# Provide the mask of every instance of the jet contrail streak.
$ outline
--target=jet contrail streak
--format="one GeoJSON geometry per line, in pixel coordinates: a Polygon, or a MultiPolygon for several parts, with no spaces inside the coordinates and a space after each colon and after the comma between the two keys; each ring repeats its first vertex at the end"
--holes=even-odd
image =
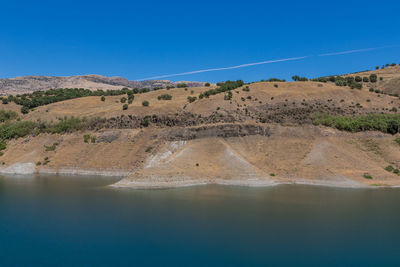
{"type": "Polygon", "coordinates": [[[368,48],[362,49],[352,50],[337,52],[323,54],[317,55],[320,56],[330,56],[341,55],[354,53],[365,52],[379,49],[386,48],[388,47],[377,47],[375,48],[368,48]]]}
{"type": "Polygon", "coordinates": [[[274,63],[288,61],[300,60],[308,57],[306,56],[302,56],[304,57],[298,57],[282,59],[265,61],[252,63],[243,64],[235,66],[218,68],[206,69],[193,71],[180,73],[172,74],[157,76],[146,78],[135,80],[137,81],[141,81],[148,80],[157,79],[175,76],[179,76],[193,74],[206,72],[217,71],[225,70],[234,69],[252,66],[257,65],[274,63]]]}
{"type": "MultiPolygon", "coordinates": [[[[257,65],[275,63],[279,62],[299,60],[304,59],[309,57],[311,56],[304,56],[302,57],[298,57],[282,59],[272,60],[265,61],[245,64],[243,64],[235,66],[216,68],[206,69],[187,72],[171,74],[156,76],[140,79],[139,79],[135,81],[140,81],[156,79],[171,77],[175,76],[179,76],[208,72],[226,70],[234,69],[252,66],[257,65]]],[[[368,48],[352,50],[336,52],[321,54],[317,56],[321,56],[319,57],[330,56],[343,55],[348,54],[364,52],[387,48],[392,47],[399,47],[397,46],[384,46],[382,47],[368,48]]]]}

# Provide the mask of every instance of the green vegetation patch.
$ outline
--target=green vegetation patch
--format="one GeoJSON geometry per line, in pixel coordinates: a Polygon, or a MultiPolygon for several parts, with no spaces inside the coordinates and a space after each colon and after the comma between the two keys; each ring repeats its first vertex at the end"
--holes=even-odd
{"type": "Polygon", "coordinates": [[[391,134],[395,134],[399,132],[400,128],[400,114],[375,114],[352,116],[333,115],[325,114],[318,114],[313,116],[313,121],[315,125],[322,125],[331,127],[346,131],[354,132],[369,131],[373,130],[391,134]]]}
{"type": "MultiPolygon", "coordinates": [[[[18,105],[22,105],[21,112],[25,114],[29,112],[30,109],[40,106],[47,105],[53,103],[76,98],[91,96],[102,96],[100,100],[105,101],[105,96],[116,96],[121,95],[128,94],[128,100],[132,101],[134,99],[133,94],[137,94],[149,92],[151,90],[147,88],[133,88],[135,89],[124,88],[120,90],[100,90],[92,91],[88,89],[78,88],[63,88],[59,89],[52,89],[45,91],[36,91],[32,93],[20,95],[13,96],[11,95],[6,98],[2,98],[3,105],[10,102],[14,102],[18,105]]],[[[127,100],[124,96],[121,100],[122,104],[127,100]]]]}
{"type": "Polygon", "coordinates": [[[0,110],[0,122],[4,122],[16,119],[18,116],[18,114],[16,112],[12,111],[0,110]]]}
{"type": "Polygon", "coordinates": [[[168,94],[163,94],[157,97],[159,101],[160,100],[171,100],[172,98],[172,96],[168,94]]]}
{"type": "Polygon", "coordinates": [[[45,151],[55,151],[56,147],[57,147],[58,143],[54,143],[50,146],[48,146],[44,145],[45,151]]]}
{"type": "Polygon", "coordinates": [[[365,179],[373,179],[373,178],[370,174],[366,173],[364,173],[363,176],[365,179]]]}
{"type": "Polygon", "coordinates": [[[214,89],[211,89],[207,91],[200,93],[199,98],[200,99],[205,98],[203,97],[208,98],[209,96],[230,91],[240,87],[244,85],[244,83],[242,80],[239,80],[235,81],[229,81],[218,83],[217,84],[218,88],[214,89]]]}
{"type": "Polygon", "coordinates": [[[187,99],[189,103],[191,103],[197,100],[197,97],[193,96],[192,98],[192,96],[188,96],[187,99]]]}

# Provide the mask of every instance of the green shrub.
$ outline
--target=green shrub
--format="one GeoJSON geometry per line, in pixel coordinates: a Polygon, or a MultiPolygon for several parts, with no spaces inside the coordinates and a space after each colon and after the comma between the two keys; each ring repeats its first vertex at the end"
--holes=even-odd
{"type": "Polygon", "coordinates": [[[384,168],[384,169],[389,172],[392,172],[394,170],[393,166],[390,165],[384,168]]]}
{"type": "Polygon", "coordinates": [[[270,173],[270,176],[274,177],[276,175],[274,173],[270,173]]]}
{"type": "Polygon", "coordinates": [[[150,146],[148,146],[145,151],[146,152],[150,152],[152,149],[152,147],[150,146]]]}
{"type": "Polygon", "coordinates": [[[4,122],[12,120],[18,117],[18,114],[16,112],[12,111],[0,110],[0,122],[4,122]]]}
{"type": "Polygon", "coordinates": [[[41,130],[42,132],[55,133],[67,133],[75,131],[85,129],[86,125],[90,123],[86,118],[80,119],[81,118],[72,117],[68,118],[66,117],[62,119],[61,118],[59,122],[58,123],[46,126],[47,125],[43,125],[41,126],[41,130]]]}
{"type": "Polygon", "coordinates": [[[51,146],[48,146],[44,145],[45,149],[45,151],[55,151],[56,147],[58,144],[57,143],[53,143],[51,146]]]}
{"type": "Polygon", "coordinates": [[[28,114],[29,112],[29,107],[25,106],[22,106],[21,109],[21,113],[24,114],[28,114]]]}
{"type": "Polygon", "coordinates": [[[90,138],[90,134],[85,134],[83,137],[85,143],[89,143],[90,138]]]}
{"type": "Polygon", "coordinates": [[[159,101],[160,100],[171,100],[172,98],[172,96],[168,94],[163,94],[157,97],[159,101]]]}
{"type": "Polygon", "coordinates": [[[351,82],[349,85],[351,89],[357,89],[361,90],[363,85],[360,83],[355,82],[351,82]]]}
{"type": "Polygon", "coordinates": [[[361,82],[362,80],[363,79],[359,76],[356,76],[355,79],[356,82],[361,82]]]}
{"type": "Polygon", "coordinates": [[[192,96],[188,96],[187,98],[189,103],[191,103],[197,100],[197,97],[193,96],[192,98],[192,96]]]}
{"type": "Polygon", "coordinates": [[[0,151],[7,149],[6,148],[6,143],[3,139],[1,142],[0,140],[0,151]]]}
{"type": "Polygon", "coordinates": [[[297,75],[293,76],[292,77],[293,81],[308,81],[308,78],[304,77],[301,77],[297,75]]]}
{"type": "Polygon", "coordinates": [[[150,119],[147,117],[146,117],[142,119],[141,124],[143,127],[148,127],[150,124],[150,119]]]}
{"type": "Polygon", "coordinates": [[[370,82],[374,83],[377,82],[377,75],[375,74],[371,74],[369,78],[370,82]]]}
{"type": "Polygon", "coordinates": [[[233,95],[232,96],[232,92],[230,91],[228,91],[228,93],[224,95],[224,100],[231,100],[233,95]]]}
{"type": "Polygon", "coordinates": [[[398,169],[394,169],[393,172],[394,173],[398,175],[400,174],[400,170],[398,169]]]}
{"type": "Polygon", "coordinates": [[[335,83],[336,86],[346,86],[347,84],[347,83],[344,79],[342,80],[336,80],[335,83]]]}
{"type": "Polygon", "coordinates": [[[177,83],[177,88],[183,88],[188,87],[186,83],[179,83],[178,85],[177,83]]]}
{"type": "Polygon", "coordinates": [[[242,90],[247,92],[251,91],[250,90],[249,86],[245,86],[242,90]]]}
{"type": "Polygon", "coordinates": [[[366,179],[373,179],[373,178],[370,174],[366,173],[364,173],[363,177],[366,179]]]}
{"type": "Polygon", "coordinates": [[[396,138],[394,141],[398,144],[400,145],[400,138],[396,138]]]}
{"type": "Polygon", "coordinates": [[[105,102],[103,101],[105,101],[105,97],[103,96],[101,96],[101,101],[105,102]]]}
{"type": "Polygon", "coordinates": [[[204,86],[206,87],[210,87],[210,83],[208,82],[206,82],[204,86]]]}
{"type": "Polygon", "coordinates": [[[145,100],[142,102],[142,106],[146,106],[145,107],[149,106],[149,101],[145,100]]]}
{"type": "Polygon", "coordinates": [[[369,78],[367,77],[363,77],[363,82],[369,82],[369,78]]]}
{"type": "Polygon", "coordinates": [[[127,110],[128,108],[128,104],[124,104],[122,107],[123,110],[127,110]]]}
{"type": "Polygon", "coordinates": [[[8,122],[4,123],[5,124],[0,125],[0,140],[5,140],[22,137],[32,133],[36,125],[34,122],[28,121],[17,121],[12,123],[8,122]]]}
{"type": "Polygon", "coordinates": [[[124,97],[123,96],[120,100],[121,103],[125,103],[127,99],[124,97]]]}
{"type": "Polygon", "coordinates": [[[96,138],[96,136],[91,136],[91,143],[96,143],[97,136],[96,138]]]}

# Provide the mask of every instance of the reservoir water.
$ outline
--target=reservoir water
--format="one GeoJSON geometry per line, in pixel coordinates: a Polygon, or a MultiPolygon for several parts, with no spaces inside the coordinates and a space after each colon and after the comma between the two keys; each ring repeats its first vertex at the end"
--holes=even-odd
{"type": "Polygon", "coordinates": [[[285,185],[266,188],[257,188],[218,186],[203,186],[162,190],[122,190],[105,187],[116,180],[110,178],[61,176],[17,177],[0,177],[0,266],[33,266],[37,265],[78,266],[128,265],[133,266],[166,265],[181,266],[400,266],[400,189],[349,189],[293,185],[285,185]]]}

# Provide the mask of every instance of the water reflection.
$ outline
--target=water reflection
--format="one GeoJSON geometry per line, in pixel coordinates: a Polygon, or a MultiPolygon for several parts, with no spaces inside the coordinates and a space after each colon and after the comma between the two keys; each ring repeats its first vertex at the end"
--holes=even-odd
{"type": "Polygon", "coordinates": [[[4,264],[23,265],[31,264],[84,265],[166,265],[303,265],[398,265],[400,226],[400,189],[351,189],[287,185],[265,188],[256,188],[217,186],[203,186],[162,190],[123,190],[106,187],[119,178],[62,176],[49,175],[25,177],[0,177],[0,249],[3,255],[0,262],[4,264]]]}

